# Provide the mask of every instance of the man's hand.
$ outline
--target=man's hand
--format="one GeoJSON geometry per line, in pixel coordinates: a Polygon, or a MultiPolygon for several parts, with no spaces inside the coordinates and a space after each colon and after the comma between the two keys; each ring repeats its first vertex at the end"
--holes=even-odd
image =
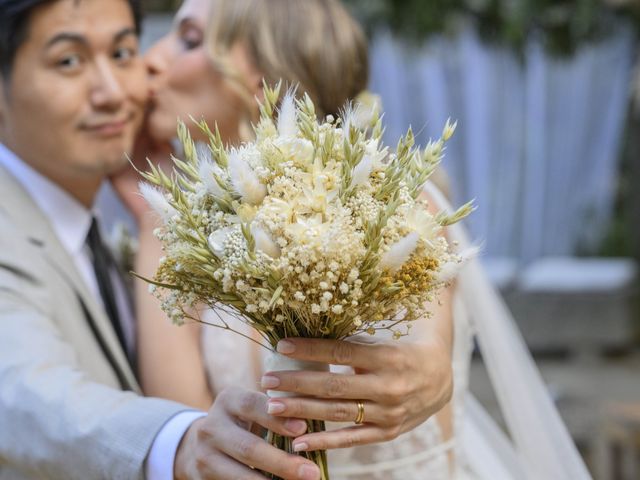
{"type": "Polygon", "coordinates": [[[261,438],[248,431],[253,422],[282,435],[293,437],[303,434],[306,430],[306,421],[292,419],[276,418],[267,414],[267,397],[263,394],[235,388],[223,390],[216,399],[207,416],[196,421],[186,433],[176,453],[175,470],[175,478],[179,480],[187,479],[192,480],[204,479],[227,480],[265,480],[258,470],[270,473],[287,480],[320,480],[320,471],[316,465],[301,457],[285,453],[268,444],[261,438]]]}

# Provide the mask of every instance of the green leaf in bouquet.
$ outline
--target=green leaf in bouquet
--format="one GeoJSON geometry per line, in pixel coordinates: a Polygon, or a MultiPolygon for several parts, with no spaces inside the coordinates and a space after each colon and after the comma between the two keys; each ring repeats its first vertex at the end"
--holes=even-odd
{"type": "Polygon", "coordinates": [[[279,299],[283,292],[283,287],[281,284],[274,292],[269,304],[269,308],[272,308],[275,304],[278,299],[279,299]]]}
{"type": "Polygon", "coordinates": [[[303,137],[312,142],[315,148],[318,148],[319,138],[319,127],[315,107],[308,94],[306,92],[302,99],[296,101],[299,111],[299,128],[303,137]]]}
{"type": "Polygon", "coordinates": [[[184,154],[187,162],[192,166],[198,166],[198,159],[196,147],[191,135],[186,125],[183,121],[179,120],[178,123],[177,133],[179,141],[182,145],[184,154]]]}
{"type": "Polygon", "coordinates": [[[251,232],[251,228],[249,224],[243,223],[241,226],[241,230],[244,237],[247,243],[247,251],[251,259],[254,260],[255,258],[255,249],[256,245],[254,236],[251,232]]]}
{"type": "Polygon", "coordinates": [[[202,120],[196,124],[201,131],[209,140],[209,149],[212,155],[212,158],[221,168],[226,169],[228,166],[228,155],[217,124],[216,124],[213,133],[205,121],[202,120]]]}
{"type": "Polygon", "coordinates": [[[471,214],[476,208],[475,203],[475,199],[462,206],[453,213],[452,214],[448,214],[444,212],[439,213],[435,218],[435,221],[444,227],[452,225],[462,220],[471,214]]]}

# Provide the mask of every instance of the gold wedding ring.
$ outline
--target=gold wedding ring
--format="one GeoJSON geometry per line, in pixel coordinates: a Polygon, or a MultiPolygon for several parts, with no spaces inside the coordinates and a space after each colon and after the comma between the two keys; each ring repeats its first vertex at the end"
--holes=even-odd
{"type": "Polygon", "coordinates": [[[365,417],[364,405],[363,401],[357,401],[358,412],[357,415],[356,419],[354,420],[355,424],[359,425],[364,423],[364,415],[365,417]]]}

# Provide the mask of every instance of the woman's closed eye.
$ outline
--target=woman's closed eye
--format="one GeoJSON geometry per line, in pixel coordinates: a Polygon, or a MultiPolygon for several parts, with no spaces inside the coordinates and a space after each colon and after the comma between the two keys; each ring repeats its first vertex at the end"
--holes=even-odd
{"type": "Polygon", "coordinates": [[[204,38],[204,34],[202,30],[194,25],[184,25],[180,30],[179,34],[179,38],[182,45],[185,50],[192,50],[198,48],[202,45],[204,38]]]}

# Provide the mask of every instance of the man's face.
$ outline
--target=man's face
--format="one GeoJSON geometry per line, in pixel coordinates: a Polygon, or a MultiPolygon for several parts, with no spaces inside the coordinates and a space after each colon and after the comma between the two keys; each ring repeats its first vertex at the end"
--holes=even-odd
{"type": "Polygon", "coordinates": [[[0,92],[0,140],[27,163],[68,190],[72,190],[84,182],[95,183],[122,167],[133,144],[135,134],[141,122],[147,98],[146,70],[138,54],[138,42],[132,13],[127,0],[58,0],[36,8],[31,16],[26,39],[16,54],[11,77],[3,80],[5,93],[0,92]]]}

